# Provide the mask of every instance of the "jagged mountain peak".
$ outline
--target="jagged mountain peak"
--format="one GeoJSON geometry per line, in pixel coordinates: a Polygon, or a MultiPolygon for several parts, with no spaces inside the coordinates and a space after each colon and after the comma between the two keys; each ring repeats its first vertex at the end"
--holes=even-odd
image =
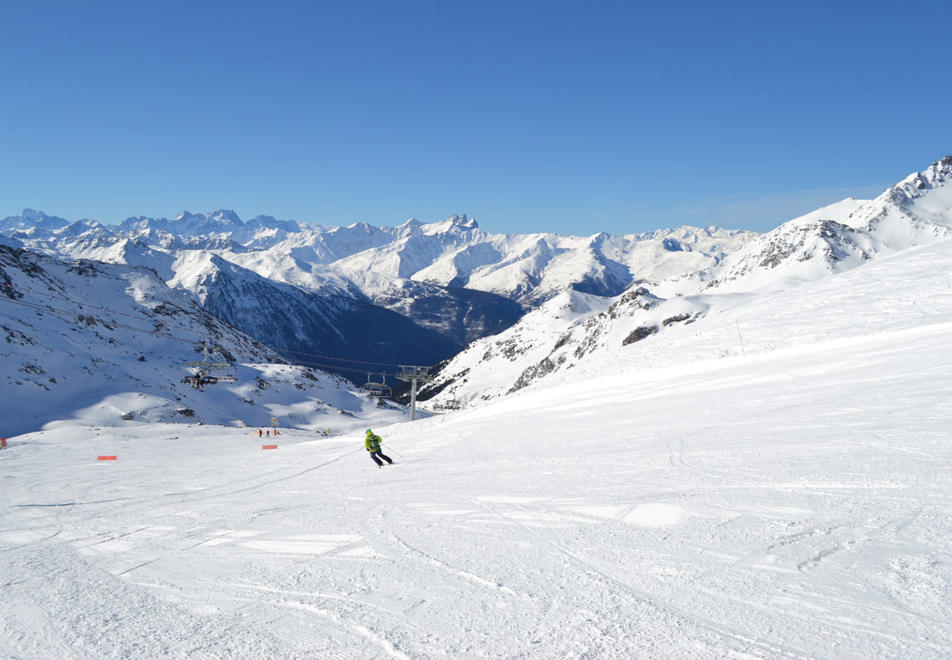
{"type": "Polygon", "coordinates": [[[410,218],[396,228],[401,236],[420,234],[431,236],[443,236],[453,234],[458,234],[462,235],[479,229],[477,222],[473,219],[468,218],[465,214],[461,215],[453,214],[441,221],[431,222],[423,222],[415,218],[410,218]]]}
{"type": "Polygon", "coordinates": [[[189,235],[193,235],[234,231],[245,226],[238,214],[231,210],[222,209],[203,214],[184,211],[174,218],[170,224],[176,232],[189,235]]]}
{"type": "Polygon", "coordinates": [[[937,182],[941,180],[948,180],[952,175],[952,155],[947,155],[933,163],[925,170],[922,173],[923,178],[934,185],[937,182]]]}
{"type": "Polygon", "coordinates": [[[897,184],[889,188],[873,201],[870,209],[861,218],[866,219],[879,215],[891,205],[905,211],[929,215],[928,220],[932,222],[952,226],[948,212],[952,206],[952,156],[945,156],[921,172],[913,172],[897,184]],[[928,203],[922,203],[925,197],[929,199],[928,203]],[[912,209],[912,205],[919,208],[912,209]]]}
{"type": "Polygon", "coordinates": [[[301,232],[311,228],[318,229],[321,227],[314,227],[292,220],[281,220],[269,215],[258,215],[243,224],[246,228],[259,229],[266,229],[282,231],[290,233],[295,232],[301,232]]]}
{"type": "Polygon", "coordinates": [[[755,288],[785,288],[792,282],[813,280],[826,274],[842,272],[881,254],[889,254],[940,238],[952,236],[952,157],[944,157],[921,172],[914,172],[872,200],[845,199],[785,223],[774,230],[756,238],[730,256],[706,278],[706,287],[736,290],[755,288]]]}
{"type": "Polygon", "coordinates": [[[64,226],[54,229],[51,233],[59,238],[73,238],[99,236],[104,235],[104,226],[97,221],[88,219],[82,219],[64,226]]]}
{"type": "Polygon", "coordinates": [[[44,212],[30,208],[25,208],[19,217],[26,221],[29,221],[38,224],[44,223],[49,221],[62,222],[66,222],[64,219],[54,216],[49,215],[44,212]]]}
{"type": "MultiPolygon", "coordinates": [[[[333,228],[332,231],[338,232],[346,230],[352,231],[359,230],[367,233],[371,233],[379,228],[364,221],[358,221],[346,226],[333,228]]],[[[413,220],[407,221],[408,223],[412,221],[413,220]]]]}
{"type": "Polygon", "coordinates": [[[10,216],[0,220],[0,230],[27,232],[31,234],[45,234],[60,229],[69,225],[69,221],[61,217],[49,215],[45,212],[25,207],[19,216],[10,216]]]}
{"type": "Polygon", "coordinates": [[[447,231],[451,229],[466,230],[474,230],[479,228],[475,218],[468,218],[466,214],[459,215],[454,214],[440,222],[432,223],[433,228],[437,228],[441,231],[447,231]]]}

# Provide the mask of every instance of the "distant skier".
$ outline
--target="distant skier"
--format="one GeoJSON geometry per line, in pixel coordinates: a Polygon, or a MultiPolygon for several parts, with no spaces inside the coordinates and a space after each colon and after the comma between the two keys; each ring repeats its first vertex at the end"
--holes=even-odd
{"type": "Polygon", "coordinates": [[[381,446],[382,439],[374,433],[371,429],[366,429],[365,448],[369,452],[372,459],[377,464],[378,468],[384,466],[380,459],[384,459],[389,464],[393,463],[392,459],[382,453],[381,446]]]}

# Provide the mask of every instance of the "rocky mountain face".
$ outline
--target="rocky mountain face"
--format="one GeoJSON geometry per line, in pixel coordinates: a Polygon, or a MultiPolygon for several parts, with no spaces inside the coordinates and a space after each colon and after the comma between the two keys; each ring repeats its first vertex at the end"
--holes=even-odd
{"type": "Polygon", "coordinates": [[[790,221],[767,234],[754,236],[744,245],[712,266],[663,280],[639,282],[617,297],[593,299],[569,291],[526,315],[518,324],[495,336],[478,340],[452,359],[438,366],[434,379],[421,395],[433,410],[464,408],[533,385],[553,373],[568,369],[582,369],[592,356],[607,356],[639,342],[664,341],[664,331],[669,327],[690,324],[711,312],[723,312],[753,296],[761,296],[856,268],[878,257],[891,255],[915,246],[952,238],[952,157],[946,157],[919,173],[914,173],[872,200],[846,199],[790,221]]]}
{"type": "Polygon", "coordinates": [[[503,235],[484,233],[473,220],[459,215],[432,224],[411,220],[397,227],[378,228],[361,223],[345,227],[313,226],[261,216],[244,223],[232,210],[200,214],[185,212],[173,219],[134,217],[112,227],[87,219],[72,223],[30,209],[21,215],[0,220],[0,232],[32,249],[62,258],[79,258],[151,268],[170,286],[187,291],[206,309],[294,360],[325,366],[356,379],[357,363],[430,364],[449,358],[471,341],[506,330],[528,311],[567,290],[602,296],[618,295],[636,281],[656,279],[713,266],[755,234],[748,232],[687,227],[626,236],[569,237],[555,234],[503,235]]]}

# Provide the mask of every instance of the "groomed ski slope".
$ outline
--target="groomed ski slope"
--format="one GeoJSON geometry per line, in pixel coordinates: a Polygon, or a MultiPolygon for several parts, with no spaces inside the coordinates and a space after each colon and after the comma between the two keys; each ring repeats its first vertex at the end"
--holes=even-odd
{"type": "Polygon", "coordinates": [[[17,658],[163,657],[479,658],[483,657],[714,658],[947,658],[952,653],[952,331],[952,242],[918,249],[770,298],[777,315],[742,318],[751,341],[741,353],[733,314],[713,315],[620,352],[612,373],[524,392],[479,409],[376,429],[397,465],[377,470],[362,448],[362,428],[330,439],[288,429],[274,450],[245,428],[146,424],[119,429],[64,423],[12,439],[0,453],[4,495],[0,531],[0,654],[17,658]],[[832,287],[841,292],[834,305],[821,303],[832,287]]]}

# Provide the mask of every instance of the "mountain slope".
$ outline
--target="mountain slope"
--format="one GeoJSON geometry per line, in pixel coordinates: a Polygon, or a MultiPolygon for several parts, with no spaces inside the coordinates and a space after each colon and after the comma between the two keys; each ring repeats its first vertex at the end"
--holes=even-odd
{"type": "Polygon", "coordinates": [[[306,290],[269,280],[207,251],[189,251],[182,254],[172,267],[176,275],[169,281],[170,285],[193,293],[205,309],[266,344],[274,347],[288,359],[298,363],[314,364],[362,381],[365,375],[354,362],[338,361],[328,358],[350,356],[352,360],[369,363],[412,364],[430,364],[457,353],[461,346],[437,332],[424,328],[401,315],[329,287],[322,291],[306,290]]]}
{"type": "Polygon", "coordinates": [[[37,429],[53,420],[83,418],[114,424],[125,420],[199,422],[245,425],[270,425],[272,417],[279,417],[281,425],[320,428],[339,425],[340,410],[352,414],[372,411],[372,403],[354,393],[341,379],[288,364],[274,352],[202,309],[188,296],[168,288],[151,270],[89,261],[64,262],[6,245],[0,245],[0,357],[5,367],[0,383],[0,414],[6,435],[37,429]],[[212,376],[237,375],[237,383],[224,382],[199,390],[182,381],[207,361],[229,366],[206,368],[212,376]],[[202,345],[212,349],[206,357],[202,345]]]}
{"type": "Polygon", "coordinates": [[[787,286],[792,282],[809,280],[850,269],[878,255],[890,254],[909,247],[952,236],[952,156],[947,156],[920,173],[913,173],[872,200],[864,202],[846,200],[791,221],[769,233],[758,237],[725,259],[717,269],[713,269],[706,287],[737,291],[766,287],[787,286]]]}
{"type": "MultiPolygon", "coordinates": [[[[785,223],[773,231],[755,238],[710,269],[635,288],[585,316],[530,315],[505,332],[475,343],[443,366],[421,395],[435,411],[468,406],[515,391],[565,370],[587,370],[592,363],[604,368],[632,343],[652,344],[669,342],[672,329],[692,324],[704,315],[728,313],[746,300],[813,282],[895,254],[917,245],[926,245],[952,237],[952,157],[946,157],[921,173],[911,175],[872,201],[845,200],[785,223]]],[[[739,326],[733,333],[743,342],[739,326]]]]}

